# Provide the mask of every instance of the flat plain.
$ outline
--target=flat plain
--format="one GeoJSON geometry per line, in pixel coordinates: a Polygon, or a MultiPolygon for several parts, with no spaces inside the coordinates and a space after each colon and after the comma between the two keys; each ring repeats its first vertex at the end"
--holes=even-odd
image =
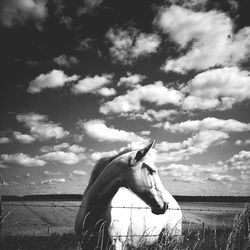
{"type": "MultiPolygon", "coordinates": [[[[17,201],[3,202],[4,218],[2,228],[2,233],[5,235],[49,235],[54,232],[62,234],[63,233],[73,233],[74,221],[80,202],[78,201],[59,201],[55,202],[47,201],[27,201],[23,202],[17,201]]],[[[183,215],[183,226],[184,230],[188,228],[212,227],[221,228],[219,227],[231,228],[236,214],[242,213],[245,203],[217,202],[179,202],[183,215]]],[[[113,208],[117,210],[122,208],[113,208]]]]}

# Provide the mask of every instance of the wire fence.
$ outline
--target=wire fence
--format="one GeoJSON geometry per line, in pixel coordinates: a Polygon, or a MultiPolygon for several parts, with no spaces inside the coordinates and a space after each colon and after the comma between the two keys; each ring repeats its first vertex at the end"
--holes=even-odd
{"type": "MultiPolygon", "coordinates": [[[[104,206],[100,205],[92,205],[88,206],[82,205],[76,205],[72,204],[68,205],[66,204],[62,205],[56,204],[31,204],[23,203],[25,202],[18,204],[5,202],[4,201],[3,206],[14,207],[33,207],[52,208],[78,208],[82,207],[95,208],[104,208],[104,206]]],[[[174,210],[178,211],[179,210],[183,211],[206,212],[214,212],[233,213],[238,213],[242,212],[242,209],[214,209],[194,208],[171,208],[171,207],[166,210],[174,210]]],[[[129,206],[112,206],[109,208],[114,209],[128,209],[147,210],[151,210],[151,208],[149,207],[129,206]]]]}
{"type": "MultiPolygon", "coordinates": [[[[15,203],[13,202],[2,202],[3,209],[10,212],[8,216],[11,217],[11,210],[17,208],[17,209],[23,207],[29,210],[40,222],[39,226],[43,226],[43,230],[41,234],[48,236],[59,231],[64,233],[70,232],[74,233],[73,226],[66,226],[58,225],[51,223],[49,219],[44,216],[41,216],[41,211],[37,208],[45,208],[47,212],[48,210],[46,209],[50,209],[54,212],[49,215],[55,218],[62,216],[59,213],[59,215],[55,212],[57,207],[61,213],[63,208],[72,210],[75,214],[80,207],[88,207],[80,204],[72,204],[68,201],[66,201],[70,204],[57,204],[63,201],[47,201],[46,200],[47,204],[35,204],[34,201],[29,202],[25,201],[15,203]],[[65,232],[59,229],[65,229],[65,232]]],[[[181,208],[173,208],[169,207],[168,210],[173,210],[178,211],[180,210],[184,212],[209,214],[212,216],[218,214],[229,214],[230,218],[234,218],[236,214],[242,213],[244,207],[240,207],[228,209],[222,208],[224,207],[216,208],[217,207],[209,208],[185,207],[181,206],[181,208]]],[[[25,226],[31,230],[32,226],[34,231],[33,235],[39,235],[36,225],[31,218],[27,218],[27,220],[16,223],[16,226],[25,226]]],[[[111,206],[112,209],[126,209],[143,210],[147,210],[151,209],[150,207],[130,206],[111,206]]],[[[132,234],[131,237],[157,237],[160,235],[149,234],[137,235],[132,234]]],[[[200,223],[201,227],[204,229],[205,225],[203,221],[199,220],[197,216],[196,223],[200,223]]],[[[87,208],[102,208],[102,205],[92,205],[87,208]]],[[[119,237],[127,237],[127,235],[119,235],[119,237]]],[[[43,203],[45,201],[35,201],[39,203],[43,203]]],[[[74,217],[76,216],[72,212],[71,216],[74,217]]],[[[75,202],[74,200],[70,202],[75,202]]]]}

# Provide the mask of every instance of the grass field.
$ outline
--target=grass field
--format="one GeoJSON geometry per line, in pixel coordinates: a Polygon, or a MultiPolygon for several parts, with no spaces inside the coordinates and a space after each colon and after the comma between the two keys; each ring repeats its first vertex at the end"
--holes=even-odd
{"type": "MultiPolygon", "coordinates": [[[[220,227],[208,225],[202,228],[196,227],[186,226],[182,236],[178,241],[169,239],[170,238],[163,239],[155,245],[149,247],[143,246],[139,246],[135,249],[141,250],[145,249],[160,250],[166,249],[167,250],[180,250],[184,249],[211,250],[215,249],[228,250],[250,250],[250,244],[249,215],[247,208],[242,213],[235,216],[232,227],[220,227]]],[[[49,236],[15,235],[6,235],[1,238],[0,249],[7,250],[53,250],[62,249],[66,250],[76,249],[77,243],[77,239],[73,233],[61,234],[57,233],[53,233],[49,236]]],[[[127,248],[131,250],[135,248],[127,248]]]]}
{"type": "MultiPolygon", "coordinates": [[[[78,209],[79,202],[73,201],[62,201],[58,202],[40,201],[31,201],[27,202],[7,202],[3,203],[5,219],[3,225],[2,231],[4,235],[8,234],[15,235],[19,234],[37,236],[47,236],[53,233],[57,233],[61,234],[66,233],[73,233],[74,220],[78,209]]],[[[245,205],[244,203],[234,203],[226,202],[228,203],[216,202],[179,202],[183,215],[183,227],[186,231],[191,225],[191,229],[202,227],[202,223],[204,223],[205,227],[213,227],[215,222],[217,228],[228,227],[226,228],[231,228],[237,211],[242,211],[245,205]]]]}

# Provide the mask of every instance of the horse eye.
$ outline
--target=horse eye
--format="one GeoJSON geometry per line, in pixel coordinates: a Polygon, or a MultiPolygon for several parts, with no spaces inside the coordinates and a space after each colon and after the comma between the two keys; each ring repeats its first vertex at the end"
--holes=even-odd
{"type": "Polygon", "coordinates": [[[156,171],[149,166],[147,164],[143,163],[142,168],[146,168],[151,176],[152,175],[156,172],[156,171]]]}
{"type": "Polygon", "coordinates": [[[148,167],[149,174],[152,175],[156,172],[152,169],[150,168],[149,168],[148,167]]]}

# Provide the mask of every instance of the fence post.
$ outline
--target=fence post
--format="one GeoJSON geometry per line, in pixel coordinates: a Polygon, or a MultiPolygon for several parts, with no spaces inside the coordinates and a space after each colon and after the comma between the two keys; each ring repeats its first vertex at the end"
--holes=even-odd
{"type": "Polygon", "coordinates": [[[204,241],[205,239],[205,224],[206,223],[202,222],[202,235],[204,241]]]}

